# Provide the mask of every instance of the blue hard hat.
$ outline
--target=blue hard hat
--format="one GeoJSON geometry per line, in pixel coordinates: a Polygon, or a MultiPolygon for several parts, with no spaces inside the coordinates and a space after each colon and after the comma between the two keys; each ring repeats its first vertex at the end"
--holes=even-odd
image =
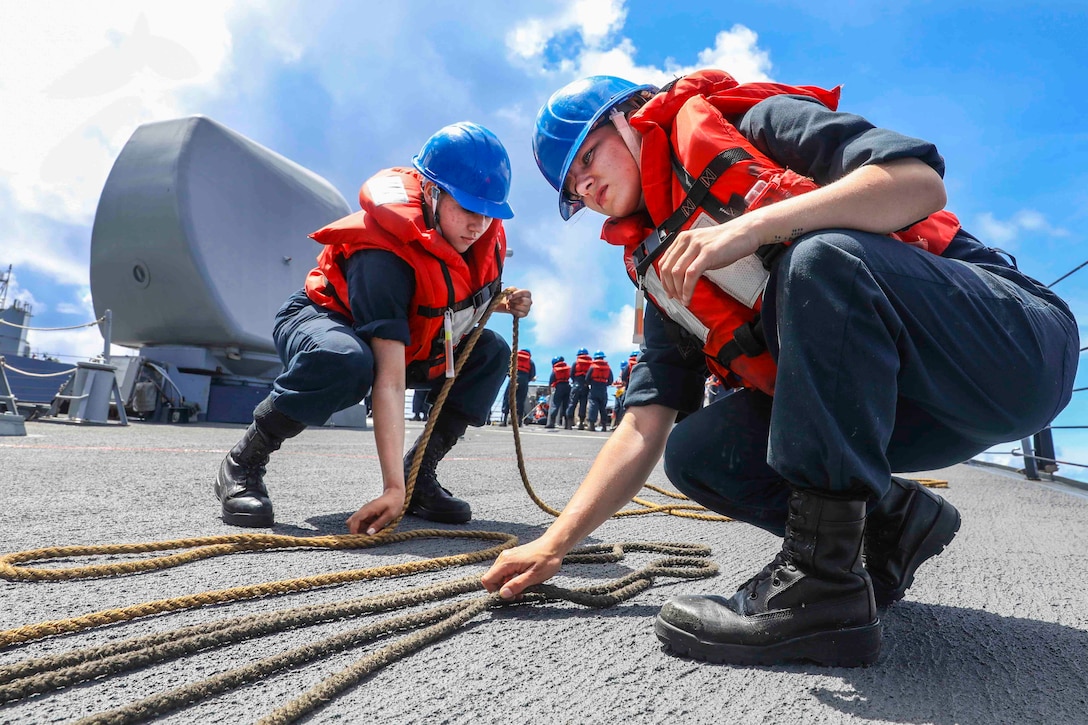
{"type": "Polygon", "coordinates": [[[642,351],[638,350],[635,350],[630,353],[631,358],[632,357],[636,357],[640,355],[642,351]]]}
{"type": "Polygon", "coordinates": [[[507,202],[511,180],[511,165],[507,151],[494,133],[482,126],[471,122],[459,122],[442,128],[427,140],[420,151],[412,160],[413,167],[448,193],[466,210],[493,218],[508,219],[513,218],[513,211],[507,202]]]}
{"type": "Polygon", "coordinates": [[[580,355],[588,355],[589,353],[588,349],[584,347],[578,349],[577,354],[580,355]]]}
{"type": "Polygon", "coordinates": [[[527,355],[531,356],[531,350],[527,348],[522,348],[521,351],[525,353],[527,355]]]}
{"type": "Polygon", "coordinates": [[[598,350],[593,355],[593,359],[604,359],[606,354],[602,351],[598,350]]]}
{"type": "Polygon", "coordinates": [[[575,156],[586,137],[597,125],[606,112],[636,94],[645,91],[656,93],[658,89],[651,85],[638,85],[615,76],[591,76],[569,84],[555,92],[538,112],[533,139],[534,156],[539,169],[554,189],[560,192],[559,210],[563,219],[568,219],[585,205],[581,201],[571,200],[563,190],[563,184],[575,156]]]}
{"type": "Polygon", "coordinates": [[[551,363],[553,366],[558,363],[564,361],[564,358],[561,356],[555,356],[557,357],[553,357],[551,363]]]}

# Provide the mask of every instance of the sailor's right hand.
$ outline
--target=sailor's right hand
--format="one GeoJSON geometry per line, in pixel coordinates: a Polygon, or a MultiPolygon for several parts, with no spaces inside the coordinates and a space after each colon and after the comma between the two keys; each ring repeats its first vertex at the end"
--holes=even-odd
{"type": "Polygon", "coordinates": [[[480,581],[486,590],[492,593],[498,592],[501,597],[508,600],[518,598],[526,588],[545,581],[558,572],[562,564],[563,554],[556,551],[540,539],[528,544],[502,552],[480,581]]]}
{"type": "Polygon", "coordinates": [[[390,487],[385,490],[381,496],[373,500],[362,507],[347,519],[347,527],[350,534],[358,534],[375,535],[395,518],[402,510],[405,498],[405,492],[404,488],[390,487]]]}

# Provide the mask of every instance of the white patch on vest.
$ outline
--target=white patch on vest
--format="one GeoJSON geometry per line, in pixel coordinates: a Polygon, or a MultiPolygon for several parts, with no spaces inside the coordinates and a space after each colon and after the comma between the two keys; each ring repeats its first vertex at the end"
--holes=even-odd
{"type": "MultiPolygon", "coordinates": [[[[739,260],[723,268],[707,271],[702,275],[735,299],[752,309],[765,289],[770,274],[763,266],[759,257],[753,254],[739,260]]],[[[695,229],[718,225],[706,212],[700,214],[689,228],[695,229]]]]}
{"type": "Polygon", "coordinates": [[[693,313],[678,301],[668,297],[665,292],[655,267],[651,266],[643,279],[643,285],[653,300],[664,309],[665,314],[673,321],[681,325],[684,329],[698,337],[704,345],[707,341],[709,330],[693,313]]]}
{"type": "Polygon", "coordinates": [[[389,204],[407,203],[409,198],[401,178],[397,175],[387,175],[369,179],[366,183],[367,193],[377,206],[389,204]]]}
{"type": "MultiPolygon", "coordinates": [[[[487,299],[483,301],[479,307],[469,307],[452,313],[453,339],[454,344],[457,345],[469,334],[486,312],[491,300],[491,296],[487,294],[487,299]]],[[[473,297],[487,288],[486,287],[474,293],[473,297]]]]}

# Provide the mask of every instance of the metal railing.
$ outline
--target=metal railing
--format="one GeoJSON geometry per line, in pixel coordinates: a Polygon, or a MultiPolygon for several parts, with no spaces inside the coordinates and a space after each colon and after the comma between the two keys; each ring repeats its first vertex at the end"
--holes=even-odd
{"type": "MultiPolygon", "coordinates": [[[[1051,424],[1031,437],[1022,439],[1020,448],[1014,448],[1006,454],[1023,458],[1024,465],[1021,471],[1028,480],[1041,480],[1042,474],[1047,474],[1052,480],[1061,466],[1070,466],[1075,468],[1088,470],[1088,464],[1057,459],[1053,431],[1062,430],[1088,430],[1088,425],[1055,425],[1051,424]]],[[[1085,261],[1046,286],[1051,289],[1058,283],[1068,278],[1088,265],[1088,261],[1085,261]]],[[[1071,391],[1075,394],[1088,390],[1088,386],[1076,387],[1071,391]]],[[[1088,345],[1079,349],[1081,354],[1088,350],[1088,345]]],[[[990,455],[1001,453],[994,451],[986,451],[990,455]]]]}

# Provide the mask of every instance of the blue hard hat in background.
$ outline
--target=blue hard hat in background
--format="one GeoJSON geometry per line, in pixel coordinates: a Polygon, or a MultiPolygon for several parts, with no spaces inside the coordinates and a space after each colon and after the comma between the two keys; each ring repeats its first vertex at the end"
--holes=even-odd
{"type": "Polygon", "coordinates": [[[560,355],[560,356],[553,357],[551,363],[553,366],[558,363],[564,361],[564,357],[560,355]]]}
{"type": "Polygon", "coordinates": [[[606,354],[602,351],[598,350],[593,355],[593,359],[604,359],[606,354]]]}
{"type": "Polygon", "coordinates": [[[641,350],[635,350],[630,353],[631,358],[632,357],[636,357],[640,355],[641,354],[641,350]]]}
{"type": "Polygon", "coordinates": [[[601,75],[588,77],[571,83],[555,92],[538,112],[533,139],[534,156],[539,169],[554,189],[560,192],[559,209],[563,220],[568,219],[585,205],[581,202],[571,199],[563,189],[563,184],[578,149],[606,112],[641,91],[657,92],[657,87],[650,85],[639,85],[617,77],[601,75]]]}
{"type": "Polygon", "coordinates": [[[584,347],[578,349],[577,354],[580,355],[588,355],[589,353],[588,349],[584,347]]]}
{"type": "Polygon", "coordinates": [[[531,356],[531,350],[527,348],[522,348],[521,351],[525,353],[527,355],[531,356]]]}
{"type": "Polygon", "coordinates": [[[507,151],[494,133],[481,125],[469,122],[459,122],[442,128],[427,140],[420,151],[412,160],[413,167],[448,193],[466,210],[493,218],[508,219],[513,218],[513,212],[507,201],[510,192],[511,166],[507,151]]]}

